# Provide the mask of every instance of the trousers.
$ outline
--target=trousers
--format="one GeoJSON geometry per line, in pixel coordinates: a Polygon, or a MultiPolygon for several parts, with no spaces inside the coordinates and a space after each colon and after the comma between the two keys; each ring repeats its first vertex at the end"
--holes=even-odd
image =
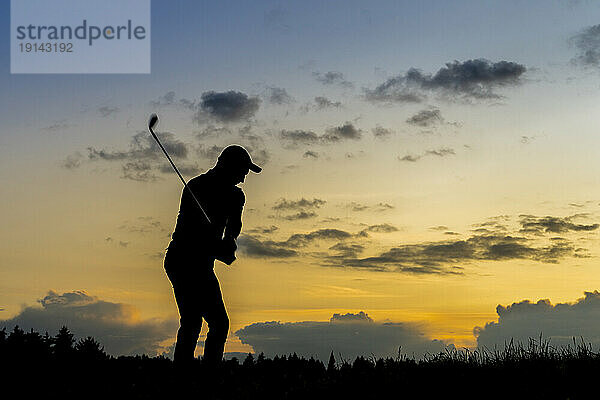
{"type": "Polygon", "coordinates": [[[203,362],[209,364],[218,364],[222,359],[229,328],[229,318],[223,300],[219,282],[214,272],[214,258],[199,256],[194,252],[180,249],[172,243],[167,250],[164,262],[164,267],[168,277],[171,282],[180,317],[180,326],[178,330],[174,354],[174,362],[181,364],[191,362],[194,358],[194,354],[204,318],[209,328],[204,347],[203,362]]]}

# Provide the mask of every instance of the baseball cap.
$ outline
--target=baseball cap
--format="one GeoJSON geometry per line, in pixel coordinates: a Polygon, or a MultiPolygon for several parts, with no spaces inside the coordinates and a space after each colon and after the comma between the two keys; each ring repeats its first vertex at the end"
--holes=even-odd
{"type": "Polygon", "coordinates": [[[243,147],[239,145],[231,145],[223,149],[218,158],[218,163],[222,163],[225,165],[234,165],[243,166],[256,173],[260,173],[262,170],[262,168],[252,162],[251,158],[247,150],[243,147]]]}

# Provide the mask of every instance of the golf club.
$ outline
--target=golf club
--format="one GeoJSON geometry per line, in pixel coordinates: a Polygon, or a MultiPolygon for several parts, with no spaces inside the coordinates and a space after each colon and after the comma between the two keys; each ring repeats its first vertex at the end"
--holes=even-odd
{"type": "Polygon", "coordinates": [[[153,113],[150,117],[148,124],[148,128],[151,134],[159,146],[162,150],[169,161],[171,165],[181,180],[185,187],[189,192],[192,196],[195,201],[202,212],[207,221],[211,224],[210,219],[204,210],[198,199],[196,197],[193,192],[189,187],[167,152],[156,135],[153,130],[158,122],[158,118],[157,114],[153,113]]]}
{"type": "MultiPolygon", "coordinates": [[[[150,117],[148,124],[148,128],[151,134],[169,161],[171,165],[188,191],[191,195],[202,212],[204,216],[210,225],[212,225],[212,223],[199,201],[194,194],[179,171],[166,150],[161,143],[159,139],[155,133],[153,129],[158,124],[158,118],[157,114],[153,113],[150,117]]],[[[234,254],[226,255],[218,254],[215,258],[221,261],[228,265],[230,265],[236,258],[234,254]]]]}

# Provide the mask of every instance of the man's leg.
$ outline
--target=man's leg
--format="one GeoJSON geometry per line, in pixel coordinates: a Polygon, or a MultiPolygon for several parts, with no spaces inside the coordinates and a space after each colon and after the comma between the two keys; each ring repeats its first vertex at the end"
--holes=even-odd
{"type": "Polygon", "coordinates": [[[204,301],[203,314],[209,328],[204,348],[204,355],[203,360],[208,365],[216,365],[222,360],[225,344],[229,329],[229,320],[225,306],[223,301],[219,283],[213,272],[206,282],[204,301]]]}
{"type": "Polygon", "coordinates": [[[174,289],[175,297],[180,315],[180,327],[177,334],[177,340],[174,353],[174,362],[181,365],[190,364],[194,358],[194,353],[202,325],[202,315],[200,307],[198,303],[198,296],[193,287],[185,283],[180,286],[175,284],[174,289]]]}

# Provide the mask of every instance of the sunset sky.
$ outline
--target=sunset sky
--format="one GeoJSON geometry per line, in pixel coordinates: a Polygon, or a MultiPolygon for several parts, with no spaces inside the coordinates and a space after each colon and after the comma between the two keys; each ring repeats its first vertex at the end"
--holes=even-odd
{"type": "MultiPolygon", "coordinates": [[[[178,313],[161,261],[175,223],[182,186],[145,129],[151,112],[161,117],[157,130],[188,179],[210,168],[223,147],[234,142],[244,145],[264,172],[249,175],[242,187],[247,196],[237,260],[231,267],[215,263],[232,324],[226,352],[327,354],[334,348],[344,354],[394,354],[398,347],[420,354],[453,344],[457,347],[502,344],[506,339],[548,336],[555,343],[582,336],[600,347],[600,240],[600,136],[600,3],[589,1],[296,1],[210,2],[153,0],[151,23],[152,74],[10,74],[9,35],[0,37],[0,327],[18,325],[54,332],[65,323],[79,336],[96,335],[111,353],[168,352],[176,334],[178,313]]],[[[2,26],[11,26],[7,0],[0,11],[2,26]]]]}

